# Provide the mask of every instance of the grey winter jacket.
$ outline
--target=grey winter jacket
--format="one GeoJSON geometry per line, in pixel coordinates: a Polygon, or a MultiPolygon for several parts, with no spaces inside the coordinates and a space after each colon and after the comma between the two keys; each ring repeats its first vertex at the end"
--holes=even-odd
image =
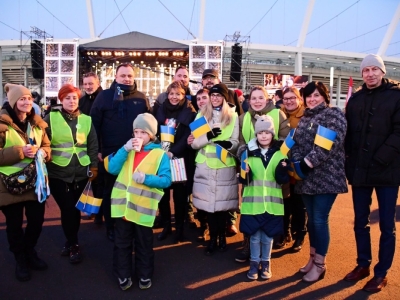
{"type": "Polygon", "coordinates": [[[333,107],[327,107],[324,102],[312,109],[306,108],[304,115],[301,119],[294,135],[295,144],[292,149],[292,158],[296,161],[301,161],[305,158],[312,163],[313,167],[309,172],[307,178],[301,181],[297,181],[295,187],[296,193],[312,195],[330,193],[334,194],[347,192],[347,186],[344,166],[345,160],[344,145],[347,123],[344,114],[339,108],[333,107]],[[314,141],[317,131],[319,124],[338,133],[331,149],[327,150],[314,144],[314,141]]]}

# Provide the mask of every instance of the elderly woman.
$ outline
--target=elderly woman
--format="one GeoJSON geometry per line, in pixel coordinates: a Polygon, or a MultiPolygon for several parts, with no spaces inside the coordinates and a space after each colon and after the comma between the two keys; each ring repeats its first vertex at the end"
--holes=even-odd
{"type": "MultiPolygon", "coordinates": [[[[30,90],[23,86],[6,83],[5,88],[8,99],[0,113],[0,171],[2,179],[21,171],[32,163],[38,149],[42,149],[46,158],[50,160],[50,143],[45,131],[47,125],[40,116],[36,115],[32,106],[33,100],[30,90]],[[28,127],[31,132],[29,140],[28,127]]],[[[47,264],[37,256],[35,248],[42,229],[42,225],[44,220],[45,204],[39,202],[32,185],[28,186],[22,194],[13,194],[7,188],[4,182],[0,179],[0,207],[6,219],[6,230],[10,251],[14,254],[16,261],[16,278],[21,281],[26,281],[31,278],[29,269],[40,270],[47,270],[47,264]],[[27,221],[25,232],[22,228],[24,208],[27,221]]],[[[18,178],[19,183],[29,179],[21,174],[18,178]]]]}
{"type": "MultiPolygon", "coordinates": [[[[290,187],[290,196],[284,199],[284,230],[285,236],[290,236],[295,240],[291,248],[293,252],[297,252],[301,250],[307,230],[306,225],[306,210],[300,196],[294,192],[295,179],[292,176],[290,187]]],[[[297,88],[293,87],[284,89],[282,99],[283,106],[281,109],[285,114],[289,120],[289,124],[291,129],[297,128],[298,124],[303,116],[305,108],[303,102],[303,100],[297,88]]],[[[283,247],[286,239],[282,239],[282,243],[281,246],[283,247]]]]}
{"type": "Polygon", "coordinates": [[[196,157],[196,168],[194,177],[193,196],[193,203],[196,208],[207,212],[207,218],[210,234],[210,240],[205,252],[206,255],[211,255],[218,247],[220,251],[226,251],[226,236],[225,227],[228,210],[236,210],[238,206],[238,188],[236,174],[236,163],[231,154],[227,154],[227,159],[224,163],[216,157],[216,146],[218,145],[232,153],[236,153],[238,145],[239,128],[238,127],[238,118],[234,108],[229,105],[226,100],[228,97],[228,88],[222,84],[216,84],[210,90],[210,102],[201,110],[201,115],[205,117],[212,129],[213,130],[195,139],[192,144],[192,148],[199,151],[196,157]]]}
{"type": "Polygon", "coordinates": [[[344,150],[344,141],[347,124],[343,112],[338,108],[329,106],[329,92],[324,84],[318,81],[309,83],[304,89],[303,94],[305,101],[306,109],[299,123],[294,136],[295,144],[292,149],[292,158],[298,167],[297,172],[304,179],[296,182],[295,192],[301,196],[306,208],[308,217],[308,226],[310,245],[310,258],[307,264],[299,270],[305,274],[302,281],[313,282],[323,278],[326,272],[325,258],[327,254],[330,240],[329,227],[329,214],[338,193],[347,193],[347,187],[344,168],[345,155],[344,150]],[[315,141],[317,134],[333,141],[332,144],[315,141]],[[331,133],[328,136],[323,131],[331,133]]]}
{"type": "Polygon", "coordinates": [[[55,106],[45,119],[49,126],[46,131],[51,141],[51,146],[53,155],[51,161],[48,165],[49,181],[51,192],[61,211],[61,223],[66,240],[65,244],[61,252],[61,256],[68,256],[71,264],[80,263],[82,259],[78,239],[78,233],[80,225],[81,213],[75,206],[81,195],[88,181],[96,179],[97,173],[97,156],[98,146],[96,133],[90,117],[84,114],[81,114],[78,108],[79,100],[81,94],[79,89],[69,84],[65,84],[59,91],[58,96],[61,102],[61,106],[55,106]]]}
{"type": "MultiPolygon", "coordinates": [[[[247,144],[254,136],[254,128],[256,121],[255,115],[268,115],[273,119],[275,131],[274,140],[282,140],[286,138],[290,130],[289,124],[286,116],[283,111],[276,108],[274,102],[268,98],[268,94],[265,88],[261,86],[254,86],[249,95],[249,104],[250,106],[247,112],[243,114],[239,117],[239,141],[240,149],[244,149],[243,146],[247,144]]],[[[242,249],[234,259],[238,262],[245,262],[250,258],[249,238],[245,234],[242,249]]],[[[287,198],[289,194],[289,188],[283,188],[283,197],[287,198]]],[[[280,242],[284,245],[283,238],[280,242]]]]}
{"type": "MultiPolygon", "coordinates": [[[[194,156],[189,153],[193,151],[187,147],[187,139],[190,134],[189,124],[194,120],[196,113],[190,101],[185,96],[185,90],[183,84],[179,81],[175,81],[168,86],[167,91],[168,98],[165,101],[158,109],[155,117],[159,126],[168,126],[174,128],[174,142],[164,141],[161,137],[162,147],[167,153],[170,159],[175,158],[184,158],[186,170],[188,174],[193,173],[194,163],[194,156]]],[[[171,225],[170,190],[172,190],[173,194],[175,213],[175,222],[176,234],[174,240],[175,244],[184,241],[183,231],[184,227],[184,220],[188,196],[188,185],[190,181],[182,183],[174,183],[168,188],[164,189],[164,194],[159,203],[159,211],[163,228],[162,232],[156,238],[163,241],[172,230],[171,225]]]]}

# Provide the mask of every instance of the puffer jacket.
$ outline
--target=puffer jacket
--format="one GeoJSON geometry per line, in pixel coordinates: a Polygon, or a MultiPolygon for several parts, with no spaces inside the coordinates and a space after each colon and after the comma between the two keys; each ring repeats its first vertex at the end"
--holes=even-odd
{"type": "MultiPolygon", "coordinates": [[[[27,144],[29,143],[25,132],[22,131],[13,121],[13,120],[7,111],[4,107],[0,112],[0,165],[3,166],[12,165],[22,160],[24,156],[21,146],[15,146],[4,149],[3,148],[6,142],[6,131],[8,131],[8,125],[15,129],[26,142],[27,144]]],[[[21,195],[13,195],[8,192],[2,180],[0,180],[0,207],[16,203],[27,201],[38,201],[37,196],[33,190],[32,190],[21,195]]],[[[46,160],[49,161],[51,152],[50,146],[50,142],[45,131],[47,124],[39,115],[34,114],[34,109],[32,109],[33,116],[29,116],[28,120],[32,127],[40,127],[43,131],[41,147],[47,154],[46,160]]]]}
{"type": "Polygon", "coordinates": [[[345,146],[346,152],[346,175],[350,184],[354,186],[400,186],[400,87],[384,78],[380,86],[371,90],[364,84],[361,89],[350,98],[346,108],[346,117],[348,124],[345,146]]]}
{"type": "MultiPolygon", "coordinates": [[[[193,189],[193,203],[196,208],[212,213],[219,211],[223,211],[234,210],[238,208],[238,184],[236,174],[236,166],[217,169],[212,169],[207,166],[206,162],[196,164],[193,189]]],[[[236,118],[234,129],[232,135],[228,140],[232,143],[232,147],[228,149],[230,153],[236,153],[239,141],[238,142],[239,132],[238,118],[236,118]]],[[[208,140],[205,134],[203,135],[193,141],[192,148],[198,150],[213,142],[208,140]]],[[[209,123],[212,128],[214,122],[212,119],[209,123]]],[[[235,108],[232,108],[232,114],[236,114],[233,110],[235,108]]]]}
{"type": "Polygon", "coordinates": [[[312,163],[313,167],[308,174],[307,178],[301,181],[297,181],[295,187],[296,194],[306,194],[311,195],[331,193],[335,194],[347,192],[347,186],[344,167],[345,158],[344,151],[344,141],[347,123],[343,113],[339,108],[333,107],[327,107],[325,103],[322,103],[312,109],[306,108],[303,116],[299,123],[294,136],[295,145],[291,148],[292,158],[296,161],[301,161],[305,158],[312,163]],[[314,144],[314,141],[319,124],[338,133],[331,149],[327,150],[314,144]]]}

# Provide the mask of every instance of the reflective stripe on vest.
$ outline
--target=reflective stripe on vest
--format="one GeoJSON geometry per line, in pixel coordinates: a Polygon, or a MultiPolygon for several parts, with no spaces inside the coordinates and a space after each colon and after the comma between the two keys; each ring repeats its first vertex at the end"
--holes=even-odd
{"type": "Polygon", "coordinates": [[[275,181],[275,170],[281,159],[288,158],[283,155],[281,151],[276,151],[272,157],[266,169],[265,169],[260,157],[249,157],[248,162],[253,176],[253,180],[249,185],[244,187],[242,204],[241,207],[241,213],[247,215],[255,215],[267,212],[274,215],[283,215],[284,213],[283,199],[281,186],[275,181]]]}
{"type": "MultiPolygon", "coordinates": [[[[15,146],[19,146],[24,147],[27,143],[14,128],[8,125],[8,131],[5,132],[5,137],[6,141],[3,149],[15,146]]],[[[10,175],[20,171],[32,162],[33,158],[24,158],[24,159],[10,166],[0,166],[0,173],[6,175],[10,175]]],[[[42,137],[43,133],[40,127],[36,126],[32,128],[36,145],[40,146],[42,142],[42,137]]]]}
{"type": "MultiPolygon", "coordinates": [[[[252,139],[255,137],[254,128],[253,124],[252,123],[252,118],[249,112],[246,112],[246,113],[243,120],[242,130],[242,134],[246,144],[252,139]]],[[[266,115],[270,116],[273,120],[275,131],[274,139],[278,140],[279,138],[279,130],[280,110],[278,109],[273,109],[266,114],[266,115]]]]}
{"type": "Polygon", "coordinates": [[[90,159],[87,153],[87,138],[91,128],[91,119],[89,116],[82,114],[77,117],[76,136],[77,143],[75,145],[73,140],[72,131],[70,127],[63,117],[61,112],[50,112],[50,124],[52,132],[51,146],[52,152],[52,162],[57,165],[62,166],[67,166],[70,162],[74,154],[76,154],[81,165],[86,166],[90,164],[90,159]]]}
{"type": "MultiPolygon", "coordinates": [[[[162,189],[151,188],[145,185],[136,183],[132,178],[133,171],[132,170],[134,162],[135,152],[131,151],[120,172],[114,185],[111,196],[111,215],[113,218],[120,217],[125,217],[125,219],[140,225],[148,227],[152,227],[154,223],[159,201],[160,201],[164,193],[162,189]]],[[[160,165],[163,156],[165,152],[161,149],[153,149],[147,155],[139,164],[136,169],[137,169],[146,174],[156,175],[160,165]]]]}

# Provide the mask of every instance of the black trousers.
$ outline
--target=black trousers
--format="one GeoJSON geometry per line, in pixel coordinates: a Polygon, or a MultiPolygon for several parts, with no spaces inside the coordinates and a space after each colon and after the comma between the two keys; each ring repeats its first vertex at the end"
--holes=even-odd
{"type": "Polygon", "coordinates": [[[219,236],[225,236],[226,224],[227,217],[228,213],[227,211],[217,211],[219,212],[209,213],[207,215],[207,219],[209,227],[210,237],[211,239],[216,238],[219,236]]]}
{"type": "Polygon", "coordinates": [[[284,199],[284,233],[286,234],[291,233],[294,239],[303,239],[307,232],[307,214],[306,209],[302,200],[301,195],[294,193],[294,185],[290,184],[290,197],[284,199]]]}
{"type": "Polygon", "coordinates": [[[6,206],[2,208],[3,213],[6,219],[6,229],[9,246],[9,250],[17,255],[21,253],[25,250],[28,251],[33,250],[36,245],[42,230],[42,226],[44,221],[45,205],[44,203],[40,203],[36,200],[32,201],[27,201],[6,206]],[[25,209],[25,214],[27,221],[25,232],[22,227],[23,223],[23,217],[24,207],[25,209]]]}
{"type": "Polygon", "coordinates": [[[159,211],[163,225],[165,226],[171,222],[171,218],[170,195],[170,190],[173,189],[173,194],[175,213],[175,228],[182,228],[184,224],[185,214],[185,210],[186,212],[188,198],[187,191],[185,187],[184,183],[173,183],[170,188],[164,189],[164,194],[159,203],[159,211]]]}
{"type": "Polygon", "coordinates": [[[197,219],[199,220],[200,224],[200,226],[204,228],[205,227],[207,227],[207,218],[208,212],[207,212],[203,210],[197,209],[197,219]]]}
{"type": "Polygon", "coordinates": [[[103,199],[101,207],[102,207],[105,223],[107,231],[108,230],[112,230],[114,229],[115,221],[111,216],[111,195],[113,187],[117,178],[118,177],[106,172],[103,167],[103,178],[104,182],[103,191],[103,199]]]}
{"type": "Polygon", "coordinates": [[[135,253],[135,266],[137,278],[148,279],[152,278],[154,269],[153,233],[152,228],[143,226],[132,222],[126,221],[121,218],[115,218],[115,239],[113,257],[113,265],[114,273],[117,277],[122,279],[132,276],[131,272],[132,268],[132,251],[134,250],[135,253]],[[134,249],[132,245],[133,240],[134,242],[134,249]]]}
{"type": "Polygon", "coordinates": [[[78,244],[78,233],[80,225],[81,219],[81,213],[75,206],[85,187],[87,183],[87,179],[78,182],[68,183],[63,181],[63,180],[52,178],[49,181],[51,193],[59,207],[61,212],[61,223],[65,237],[69,246],[78,244]]]}

